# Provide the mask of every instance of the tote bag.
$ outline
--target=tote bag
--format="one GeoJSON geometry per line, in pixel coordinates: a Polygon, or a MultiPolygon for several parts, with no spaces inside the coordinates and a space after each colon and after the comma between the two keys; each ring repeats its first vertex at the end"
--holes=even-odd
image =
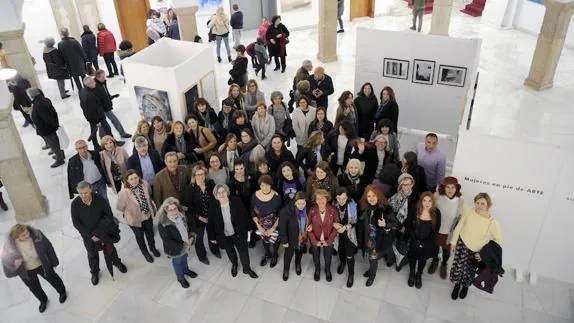
{"type": "Polygon", "coordinates": [[[63,126],[61,126],[61,124],[56,132],[57,135],[60,143],[60,149],[64,150],[68,148],[69,142],[70,142],[69,137],[66,131],[63,126]]]}

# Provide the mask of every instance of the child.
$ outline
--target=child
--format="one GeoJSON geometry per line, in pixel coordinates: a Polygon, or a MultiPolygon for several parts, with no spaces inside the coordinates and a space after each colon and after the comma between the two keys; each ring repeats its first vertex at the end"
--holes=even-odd
{"type": "Polygon", "coordinates": [[[265,44],[265,40],[262,38],[258,38],[254,48],[257,60],[257,66],[255,69],[256,76],[260,70],[261,72],[262,70],[262,80],[266,79],[265,72],[265,66],[269,58],[265,44]]]}

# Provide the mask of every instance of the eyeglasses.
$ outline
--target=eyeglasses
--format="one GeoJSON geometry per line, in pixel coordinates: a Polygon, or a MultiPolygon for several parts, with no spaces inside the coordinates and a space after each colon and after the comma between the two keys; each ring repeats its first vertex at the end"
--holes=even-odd
{"type": "Polygon", "coordinates": [[[84,150],[88,148],[88,147],[89,146],[86,145],[82,146],[76,147],[76,150],[84,150]]]}
{"type": "Polygon", "coordinates": [[[197,173],[193,176],[197,176],[195,177],[199,176],[203,176],[206,174],[202,172],[201,173],[197,173]]]}

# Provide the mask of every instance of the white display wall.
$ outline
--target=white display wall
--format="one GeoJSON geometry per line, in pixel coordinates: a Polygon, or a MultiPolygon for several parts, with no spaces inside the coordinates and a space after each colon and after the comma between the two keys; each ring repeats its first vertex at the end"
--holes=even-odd
{"type": "Polygon", "coordinates": [[[473,87],[477,68],[481,43],[481,39],[463,39],[450,37],[426,35],[417,33],[381,30],[377,29],[357,28],[355,83],[355,93],[359,91],[361,86],[366,82],[372,82],[377,97],[384,86],[389,86],[393,88],[399,105],[399,127],[421,130],[456,136],[466,104],[470,102],[467,97],[473,87]],[[462,79],[464,86],[458,86],[438,84],[440,65],[461,71],[466,70],[466,76],[462,79]],[[431,79],[427,82],[432,84],[413,83],[414,78],[415,60],[424,60],[434,62],[434,71],[431,79]],[[395,77],[383,76],[385,59],[398,62],[402,61],[403,74],[395,77]],[[408,63],[408,72],[404,73],[406,63],[408,63]]]}
{"type": "Polygon", "coordinates": [[[526,272],[574,283],[572,271],[574,260],[563,253],[574,248],[571,230],[574,226],[574,189],[571,184],[574,180],[574,151],[554,146],[496,137],[464,131],[459,134],[457,150],[452,174],[459,179],[466,204],[472,207],[472,199],[479,192],[488,192],[493,200],[492,214],[500,221],[503,235],[503,265],[506,269],[513,268],[526,272]]]}

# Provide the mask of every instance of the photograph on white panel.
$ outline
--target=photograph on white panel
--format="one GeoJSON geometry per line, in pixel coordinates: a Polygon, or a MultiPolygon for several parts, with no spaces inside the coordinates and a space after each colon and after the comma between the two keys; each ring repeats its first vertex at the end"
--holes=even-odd
{"type": "Polygon", "coordinates": [[[390,58],[384,58],[383,66],[383,77],[395,78],[407,80],[408,79],[409,67],[410,62],[409,61],[390,58]]]}
{"type": "Polygon", "coordinates": [[[139,110],[141,115],[146,121],[151,122],[151,119],[156,116],[160,116],[163,120],[172,121],[171,109],[167,92],[138,86],[134,86],[136,96],[139,110]]]}
{"type": "Polygon", "coordinates": [[[461,67],[445,65],[440,65],[439,67],[437,84],[461,87],[464,87],[465,83],[467,68],[465,67],[461,67]]]}
{"type": "Polygon", "coordinates": [[[194,114],[194,110],[195,101],[200,97],[198,89],[198,85],[196,84],[184,93],[184,96],[186,104],[186,110],[188,114],[194,114]]]}
{"type": "Polygon", "coordinates": [[[431,85],[433,84],[435,64],[435,62],[427,60],[415,59],[413,65],[413,75],[412,82],[417,83],[431,85]]]}

